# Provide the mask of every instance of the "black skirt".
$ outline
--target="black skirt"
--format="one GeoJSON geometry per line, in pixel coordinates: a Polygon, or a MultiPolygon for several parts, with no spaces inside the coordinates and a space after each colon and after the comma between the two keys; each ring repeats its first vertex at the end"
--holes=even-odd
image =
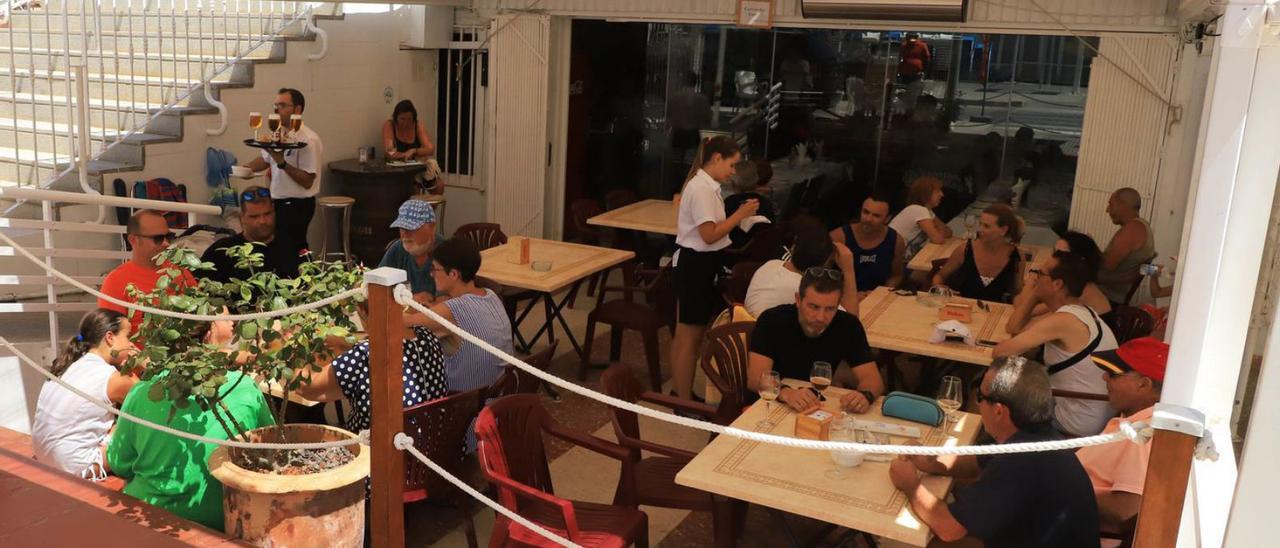
{"type": "Polygon", "coordinates": [[[719,251],[702,252],[680,246],[674,273],[674,283],[677,293],[679,312],[678,323],[706,326],[723,306],[716,284],[717,278],[723,270],[723,253],[719,251]]]}

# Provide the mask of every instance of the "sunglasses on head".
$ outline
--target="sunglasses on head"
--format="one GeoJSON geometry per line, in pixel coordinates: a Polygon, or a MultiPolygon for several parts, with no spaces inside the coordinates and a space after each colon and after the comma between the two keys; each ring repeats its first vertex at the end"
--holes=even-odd
{"type": "Polygon", "coordinates": [[[253,191],[245,191],[240,196],[242,203],[255,201],[260,198],[270,198],[270,191],[266,188],[260,188],[253,191]]]}
{"type": "Polygon", "coordinates": [[[838,282],[843,281],[843,276],[842,272],[836,269],[821,267],[811,267],[805,270],[805,275],[812,277],[826,277],[838,282]]]}
{"type": "Polygon", "coordinates": [[[166,233],[155,235],[133,234],[135,236],[140,239],[145,239],[149,240],[155,244],[158,245],[163,243],[172,241],[173,237],[172,233],[166,232],[166,233]]]}

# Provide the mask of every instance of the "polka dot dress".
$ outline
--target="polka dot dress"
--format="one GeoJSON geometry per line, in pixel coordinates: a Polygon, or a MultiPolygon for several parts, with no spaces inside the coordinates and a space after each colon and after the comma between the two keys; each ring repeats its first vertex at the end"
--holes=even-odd
{"type": "MultiPolygon", "coordinates": [[[[443,365],[443,356],[439,339],[426,328],[415,327],[415,338],[403,341],[403,360],[404,379],[403,406],[408,407],[445,396],[448,390],[443,365]]],[[[332,364],[340,389],[353,409],[347,417],[346,427],[354,432],[369,428],[371,399],[369,363],[369,341],[363,341],[336,358],[332,364]]]]}

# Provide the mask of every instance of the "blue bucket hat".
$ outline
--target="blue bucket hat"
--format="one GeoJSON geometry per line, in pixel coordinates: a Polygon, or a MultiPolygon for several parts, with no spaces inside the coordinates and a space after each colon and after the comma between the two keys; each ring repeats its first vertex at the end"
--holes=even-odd
{"type": "Polygon", "coordinates": [[[422,227],[424,224],[436,222],[436,216],[433,209],[428,202],[420,200],[412,199],[405,202],[400,206],[397,218],[389,227],[410,230],[416,230],[422,227]]]}

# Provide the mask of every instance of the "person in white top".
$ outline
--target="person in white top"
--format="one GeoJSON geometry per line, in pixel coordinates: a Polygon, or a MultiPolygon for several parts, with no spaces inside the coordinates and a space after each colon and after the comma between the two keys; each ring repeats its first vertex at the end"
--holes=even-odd
{"type": "MultiPolygon", "coordinates": [[[[315,212],[315,196],[320,192],[323,145],[319,136],[307,124],[302,124],[289,136],[295,141],[308,144],[304,148],[280,152],[263,150],[260,157],[248,162],[247,167],[255,173],[269,168],[270,192],[275,205],[278,231],[288,233],[294,241],[301,242],[306,248],[308,228],[315,212]]],[[[287,135],[292,131],[291,121],[295,115],[300,119],[305,108],[305,98],[300,91],[290,88],[280,88],[273,109],[280,117],[283,130],[287,135]]]]}
{"type": "MultiPolygon", "coordinates": [[[[1056,390],[1099,395],[1106,395],[1107,386],[1090,359],[1090,354],[1117,349],[1117,342],[1109,326],[1091,309],[1081,303],[1080,298],[1092,275],[1087,262],[1079,255],[1057,252],[1044,265],[1044,271],[1032,269],[1035,280],[1022,290],[1014,301],[1014,308],[1006,328],[1013,337],[997,345],[993,351],[993,357],[998,358],[1022,354],[1043,345],[1045,363],[1049,370],[1051,385],[1056,390]],[[1032,316],[1036,304],[1044,303],[1053,313],[1037,317],[1032,316]]],[[[1087,436],[1099,433],[1116,412],[1107,402],[1067,397],[1056,397],[1054,426],[1064,434],[1072,436],[1087,436]]]]}
{"type": "Polygon", "coordinates": [[[908,191],[908,205],[893,218],[888,226],[904,238],[906,245],[904,259],[908,261],[928,242],[941,244],[953,235],[951,229],[934,215],[933,211],[940,203],[943,197],[942,182],[934,176],[923,176],[913,182],[908,191]]]}
{"type": "Polygon", "coordinates": [[[794,304],[803,273],[810,268],[826,266],[834,261],[843,275],[843,290],[840,302],[841,308],[857,316],[858,290],[855,277],[852,252],[842,244],[834,244],[822,225],[807,219],[795,223],[795,233],[788,260],[770,260],[760,267],[752,277],[743,303],[748,313],[757,318],[766,311],[779,305],[794,304]]]}
{"type": "Polygon", "coordinates": [[[677,324],[671,349],[673,379],[677,397],[689,399],[691,395],[697,348],[718,305],[716,278],[723,270],[722,250],[730,244],[729,233],[745,219],[756,214],[760,202],[755,199],[745,200],[732,215],[726,217],[720,185],[733,176],[741,155],[737,142],[726,136],[717,136],[703,142],[694,165],[699,168],[685,183],[679,202],[676,244],[678,248],[674,257],[674,281],[678,301],[677,324]]]}
{"type": "MultiPolygon", "coordinates": [[[[53,381],[46,381],[38,397],[32,436],[36,459],[70,473],[91,479],[104,479],[107,471],[104,456],[109,432],[114,423],[114,415],[53,381]]],[[[66,343],[50,371],[60,379],[104,404],[119,406],[138,379],[120,372],[118,368],[136,349],[129,339],[131,327],[127,316],[112,310],[98,309],[85,314],[75,336],[66,343]]]]}

